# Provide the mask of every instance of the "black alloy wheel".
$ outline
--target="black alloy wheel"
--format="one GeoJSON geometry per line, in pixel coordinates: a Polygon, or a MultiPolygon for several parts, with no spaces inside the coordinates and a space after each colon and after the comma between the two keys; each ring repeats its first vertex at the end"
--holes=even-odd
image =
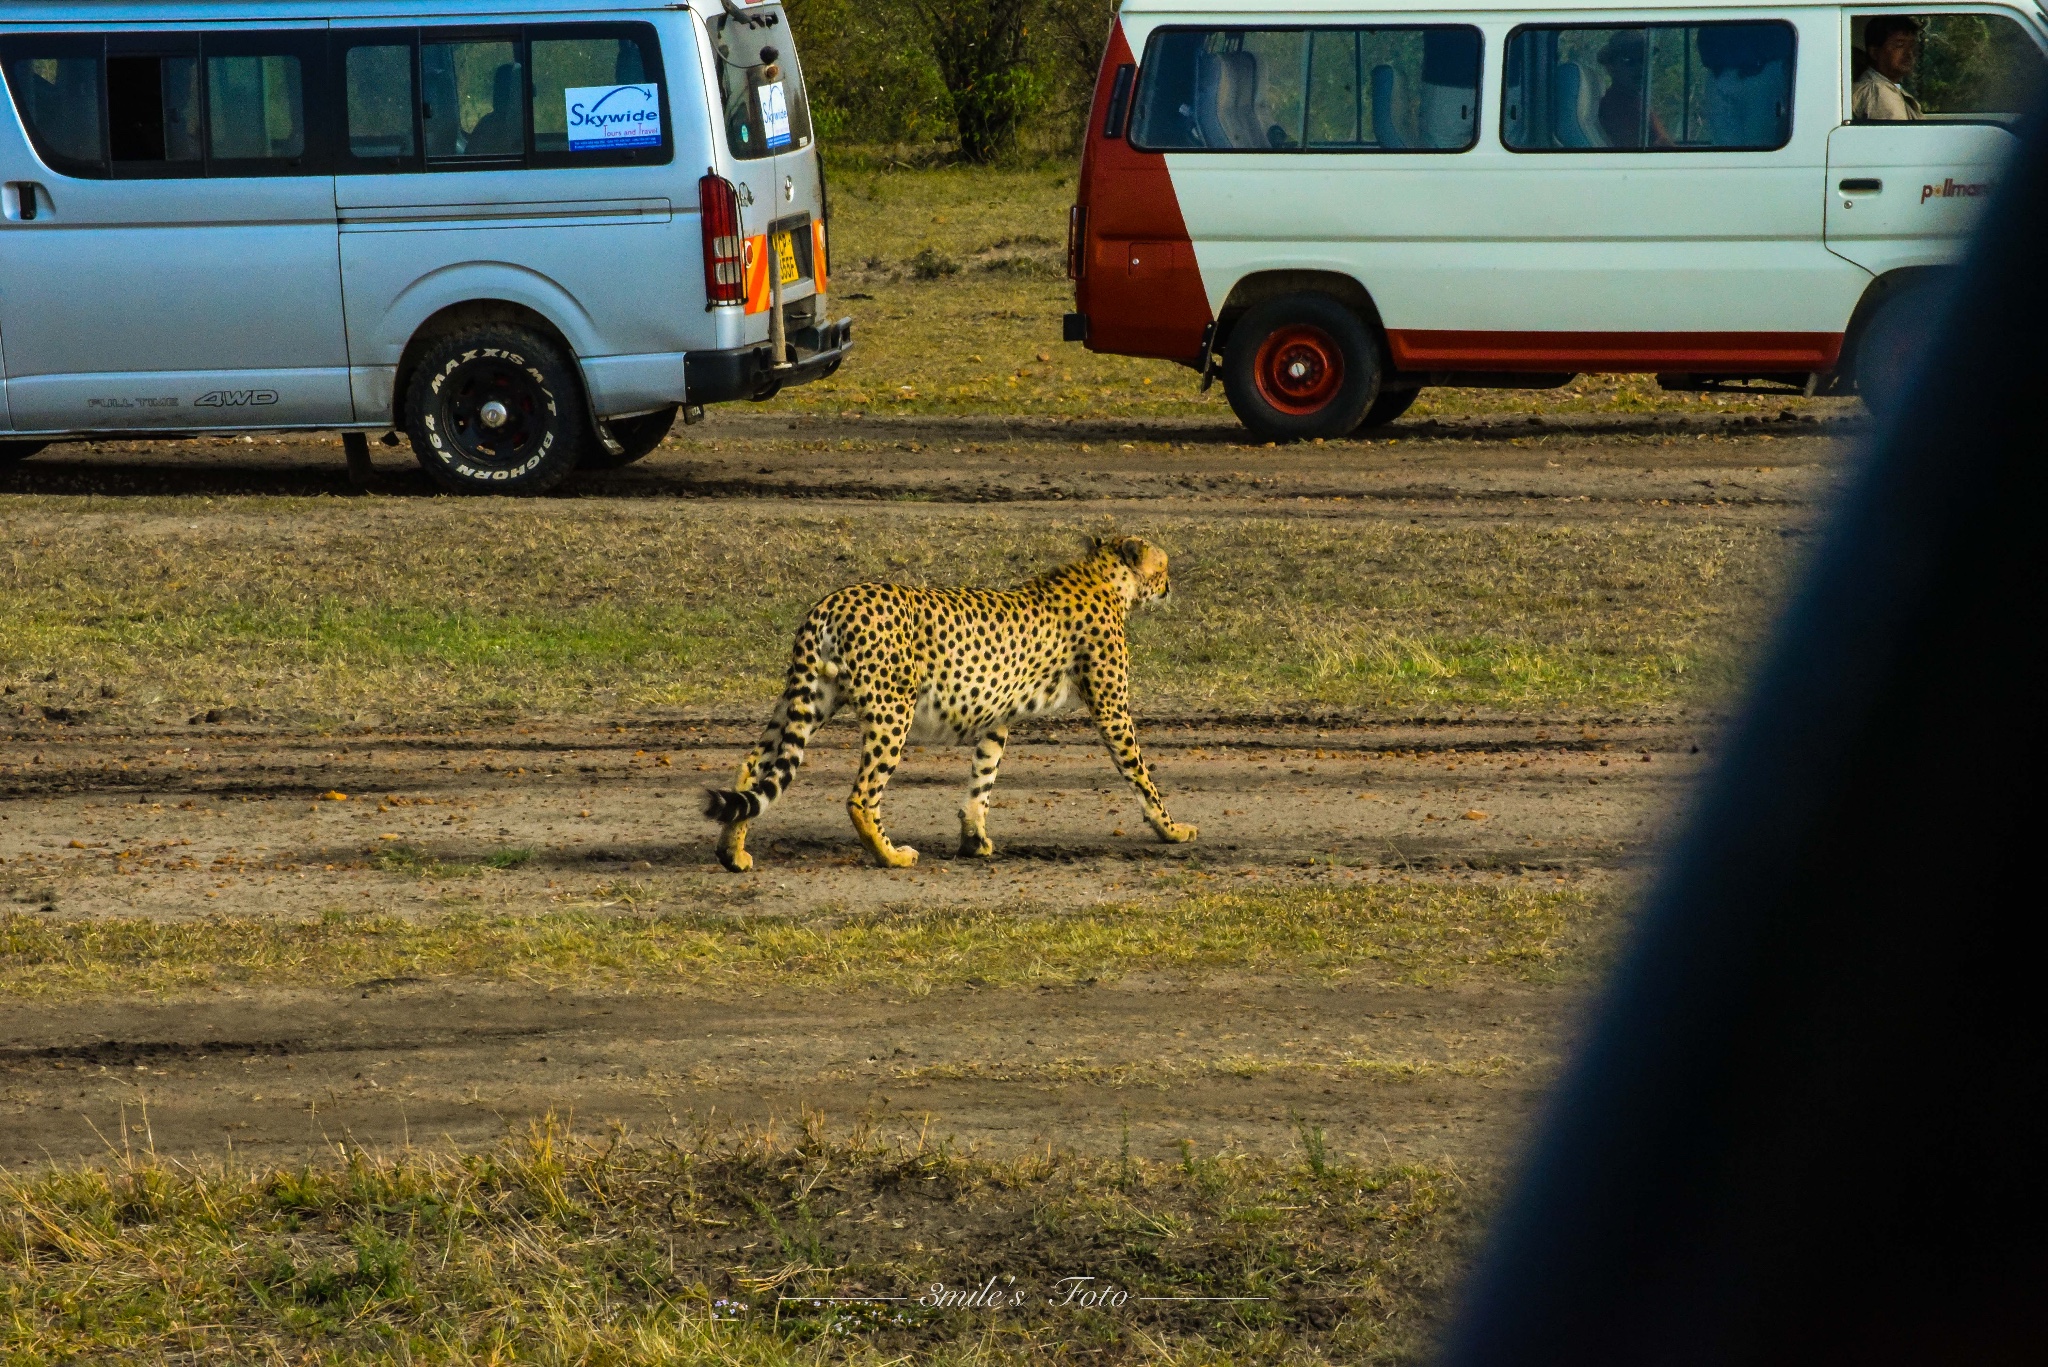
{"type": "Polygon", "coordinates": [[[452,492],[538,494],[552,489],[574,470],[592,443],[583,395],[573,366],[556,343],[533,330],[515,325],[491,325],[455,332],[433,342],[412,375],[408,394],[407,425],[416,458],[440,486],[452,492]]]}

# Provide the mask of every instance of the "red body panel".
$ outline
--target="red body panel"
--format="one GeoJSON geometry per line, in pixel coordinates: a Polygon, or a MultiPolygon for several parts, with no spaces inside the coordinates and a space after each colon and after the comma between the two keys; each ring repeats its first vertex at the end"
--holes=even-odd
{"type": "Polygon", "coordinates": [[[1511,332],[1396,329],[1387,334],[1394,366],[1405,371],[1478,371],[1587,372],[1650,371],[1761,373],[1826,371],[1835,365],[1843,341],[1841,333],[1709,332],[1511,332]]]}
{"type": "Polygon", "coordinates": [[[1075,284],[1076,310],[1089,318],[1088,349],[1102,352],[1167,358],[1200,364],[1203,333],[1213,319],[1163,154],[1138,152],[1124,137],[1102,137],[1117,68],[1134,61],[1120,22],[1114,25],[1097,80],[1084,145],[1076,202],[1086,210],[1081,248],[1082,272],[1075,284]]]}

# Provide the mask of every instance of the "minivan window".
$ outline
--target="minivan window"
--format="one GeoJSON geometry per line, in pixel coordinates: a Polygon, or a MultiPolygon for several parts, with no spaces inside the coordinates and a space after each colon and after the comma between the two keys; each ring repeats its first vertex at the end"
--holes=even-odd
{"type": "Polygon", "coordinates": [[[2006,15],[1952,13],[1918,16],[1893,12],[1882,15],[1854,15],[1851,21],[1852,117],[1859,122],[1914,120],[2010,123],[2030,107],[2043,82],[2044,60],[2040,49],[2017,21],[2006,15]]]}
{"type": "Polygon", "coordinates": [[[620,36],[542,37],[537,29],[532,41],[534,134],[536,151],[561,153],[659,145],[662,130],[640,43],[620,36]]]}
{"type": "Polygon", "coordinates": [[[205,64],[210,152],[216,160],[257,161],[287,161],[303,157],[307,143],[304,67],[299,55],[273,52],[220,55],[209,54],[205,64]]]}
{"type": "Polygon", "coordinates": [[[729,151],[738,159],[756,159],[809,145],[812,131],[801,75],[794,62],[792,39],[779,7],[759,7],[734,15],[721,15],[707,20],[720,80],[729,151]]]}
{"type": "Polygon", "coordinates": [[[363,159],[410,158],[416,154],[413,89],[412,48],[409,43],[366,43],[347,47],[342,63],[348,155],[363,159]]]}
{"type": "Polygon", "coordinates": [[[422,126],[426,154],[429,160],[460,157],[518,158],[524,156],[524,77],[515,37],[463,41],[425,42],[421,46],[422,126]]]}
{"type": "Polygon", "coordinates": [[[1505,58],[1502,141],[1512,151],[1539,152],[1771,150],[1784,146],[1790,137],[1795,32],[1786,23],[1771,21],[1634,26],[1524,27],[1510,34],[1505,58]]]}
{"type": "Polygon", "coordinates": [[[321,135],[314,121],[319,97],[308,89],[309,74],[316,73],[323,37],[312,30],[284,32],[158,33],[95,35],[13,35],[0,42],[0,62],[39,154],[56,170],[81,177],[225,176],[303,174],[325,169],[321,135]]]}
{"type": "Polygon", "coordinates": [[[122,170],[144,171],[167,166],[184,166],[192,174],[200,174],[203,159],[199,63],[194,42],[192,56],[118,55],[107,58],[107,112],[110,160],[122,170]]]}
{"type": "Polygon", "coordinates": [[[429,30],[335,31],[336,65],[344,92],[345,155],[339,167],[344,173],[665,163],[673,154],[658,43],[651,25],[640,23],[573,23],[465,33],[429,30]]]}
{"type": "Polygon", "coordinates": [[[102,133],[102,73],[99,41],[74,39],[61,36],[27,35],[8,40],[5,65],[8,83],[40,156],[56,170],[77,172],[100,166],[107,154],[102,133]]]}
{"type": "Polygon", "coordinates": [[[1155,31],[1147,46],[1130,140],[1145,150],[1379,152],[1464,150],[1475,142],[1481,47],[1479,30],[1464,26],[1172,29],[1155,31]]]}

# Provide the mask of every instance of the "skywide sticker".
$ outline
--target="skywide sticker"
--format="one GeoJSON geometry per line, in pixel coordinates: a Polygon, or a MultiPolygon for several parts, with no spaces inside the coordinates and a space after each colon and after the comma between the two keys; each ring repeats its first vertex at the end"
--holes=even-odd
{"type": "Polygon", "coordinates": [[[569,88],[565,90],[568,146],[571,152],[658,146],[662,138],[659,86],[654,84],[569,88]]]}
{"type": "Polygon", "coordinates": [[[790,118],[783,82],[777,81],[759,86],[759,100],[767,148],[772,149],[788,145],[792,139],[790,118]]]}

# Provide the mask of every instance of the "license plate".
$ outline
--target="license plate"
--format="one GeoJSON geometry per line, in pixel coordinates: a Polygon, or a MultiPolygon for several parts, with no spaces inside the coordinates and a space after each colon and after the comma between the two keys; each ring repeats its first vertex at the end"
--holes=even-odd
{"type": "Polygon", "coordinates": [[[803,278],[799,267],[792,233],[783,232],[774,234],[774,247],[779,269],[781,284],[792,284],[803,278]]]}

